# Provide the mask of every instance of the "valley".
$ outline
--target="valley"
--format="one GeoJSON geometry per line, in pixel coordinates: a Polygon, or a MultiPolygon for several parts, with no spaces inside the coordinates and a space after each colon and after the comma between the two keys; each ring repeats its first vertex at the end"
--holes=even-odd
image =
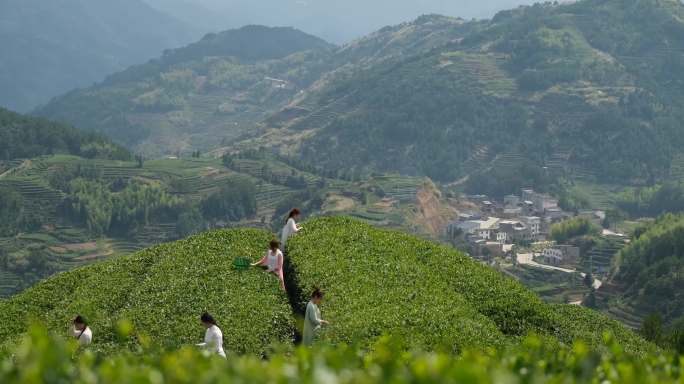
{"type": "MultiPolygon", "coordinates": [[[[665,383],[681,381],[684,342],[684,92],[684,3],[673,0],[587,0],[540,3],[499,12],[488,20],[425,14],[339,45],[293,27],[251,25],[198,35],[196,18],[206,14],[205,30],[246,17],[239,8],[228,19],[188,2],[128,0],[115,4],[69,1],[57,7],[12,1],[0,6],[0,42],[7,40],[9,58],[0,60],[0,110],[0,382],[251,382],[665,383]],[[261,258],[287,221],[286,248],[269,247],[269,274],[249,265],[261,258]],[[85,339],[72,340],[61,337],[70,325],[92,327],[85,339]],[[42,61],[30,55],[38,37],[37,51],[55,60],[42,61]],[[49,17],[44,26],[35,24],[39,12],[49,17]],[[93,50],[71,52],[81,41],[93,50]],[[49,39],[40,31],[57,25],[49,39]],[[84,22],[67,28],[72,17],[84,22]]],[[[296,8],[316,10],[310,3],[297,2],[296,8]]]]}

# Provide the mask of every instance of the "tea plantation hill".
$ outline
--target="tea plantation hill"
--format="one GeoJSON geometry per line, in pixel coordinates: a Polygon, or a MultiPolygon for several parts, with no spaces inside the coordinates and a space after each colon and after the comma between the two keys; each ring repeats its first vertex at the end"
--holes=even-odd
{"type": "Polygon", "coordinates": [[[64,332],[67,320],[77,312],[88,316],[95,331],[95,349],[109,351],[136,348],[136,344],[174,348],[196,342],[203,334],[196,317],[205,309],[215,314],[222,328],[228,349],[237,353],[265,354],[271,342],[288,342],[293,339],[295,321],[292,312],[299,314],[306,300],[305,293],[319,283],[327,293],[323,311],[333,324],[321,334],[323,340],[333,343],[358,343],[369,346],[382,334],[391,334],[400,338],[406,347],[458,351],[465,347],[500,346],[517,343],[520,336],[537,332],[549,342],[566,344],[580,337],[597,346],[606,331],[611,332],[627,351],[641,353],[651,349],[650,345],[619,324],[599,314],[577,307],[547,305],[519,284],[449,248],[398,232],[380,230],[346,217],[326,217],[305,222],[305,230],[291,242],[287,277],[290,297],[279,290],[277,279],[258,270],[237,271],[231,268],[235,257],[246,257],[254,260],[262,255],[266,243],[273,235],[265,231],[240,229],[211,232],[57,275],[20,294],[0,303],[0,341],[9,347],[26,329],[28,319],[45,322],[54,332],[64,332]],[[126,318],[135,330],[130,338],[118,340],[117,325],[126,318]]]}

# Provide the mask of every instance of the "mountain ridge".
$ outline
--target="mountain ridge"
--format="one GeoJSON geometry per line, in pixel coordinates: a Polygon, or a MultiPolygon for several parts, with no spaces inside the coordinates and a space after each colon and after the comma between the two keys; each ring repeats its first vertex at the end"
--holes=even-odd
{"type": "Polygon", "coordinates": [[[138,151],[150,155],[167,155],[196,148],[192,140],[202,140],[202,150],[217,143],[215,136],[226,130],[228,137],[234,138],[257,122],[270,110],[281,106],[301,88],[307,86],[320,71],[320,57],[333,46],[323,40],[288,27],[247,26],[239,29],[205,35],[200,41],[178,49],[167,50],[161,57],[112,75],[93,87],[83,90],[75,90],[55,99],[49,104],[37,110],[34,114],[68,122],[107,134],[133,147],[143,142],[146,146],[138,151]],[[200,128],[190,129],[195,124],[200,128]]]}
{"type": "Polygon", "coordinates": [[[331,169],[368,175],[374,172],[396,172],[413,176],[426,176],[443,183],[466,179],[468,189],[477,189],[500,177],[503,167],[525,176],[503,194],[530,183],[587,174],[620,184],[642,185],[668,177],[672,159],[683,145],[676,123],[684,114],[677,100],[684,100],[684,70],[684,46],[677,45],[684,30],[684,6],[676,2],[630,1],[628,8],[618,1],[585,0],[566,4],[541,4],[498,13],[491,21],[469,21],[429,14],[410,22],[388,27],[337,49],[329,45],[295,46],[288,57],[255,63],[233,62],[228,56],[212,57],[204,51],[165,69],[146,65],[148,81],[126,82],[127,71],[102,86],[68,94],[37,112],[42,115],[103,131],[124,132],[127,145],[154,156],[175,155],[197,149],[219,153],[264,149],[313,164],[323,173],[331,169]],[[502,159],[515,159],[500,167],[502,159]],[[99,104],[114,106],[100,111],[99,104]]]}
{"type": "Polygon", "coordinates": [[[130,0],[111,2],[100,0],[85,2],[78,0],[70,0],[55,4],[49,2],[6,0],[0,3],[0,41],[6,52],[0,60],[0,105],[22,112],[26,112],[60,94],[74,88],[88,86],[113,72],[145,60],[166,48],[175,46],[194,39],[196,32],[175,19],[152,8],[140,0],[130,0]]]}

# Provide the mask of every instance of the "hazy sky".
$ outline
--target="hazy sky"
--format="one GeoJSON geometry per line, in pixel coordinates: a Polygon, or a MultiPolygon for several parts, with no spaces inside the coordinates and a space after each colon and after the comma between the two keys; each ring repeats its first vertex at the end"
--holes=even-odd
{"type": "Polygon", "coordinates": [[[522,4],[531,4],[534,0],[146,0],[151,3],[202,29],[216,30],[233,28],[248,24],[262,24],[272,26],[293,26],[336,43],[343,43],[378,29],[384,26],[411,20],[422,14],[436,13],[465,18],[487,18],[493,16],[497,11],[512,8],[522,4]]]}

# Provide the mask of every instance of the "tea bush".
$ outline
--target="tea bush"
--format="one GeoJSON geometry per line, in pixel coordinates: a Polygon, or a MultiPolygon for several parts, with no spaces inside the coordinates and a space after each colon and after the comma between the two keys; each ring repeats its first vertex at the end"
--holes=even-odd
{"type": "Polygon", "coordinates": [[[440,275],[419,260],[416,255],[420,250],[411,236],[400,236],[392,232],[381,231],[348,218],[324,218],[307,222],[303,231],[289,242],[288,257],[295,268],[302,292],[301,303],[306,302],[313,287],[319,285],[327,293],[322,309],[324,318],[333,322],[322,334],[330,342],[369,342],[386,333],[403,339],[408,346],[424,348],[446,348],[456,350],[466,346],[478,345],[482,346],[502,344],[504,337],[493,322],[476,311],[462,295],[452,289],[440,275]]]}
{"type": "Polygon", "coordinates": [[[214,315],[223,331],[226,348],[231,352],[264,354],[272,342],[289,342],[293,337],[294,323],[287,297],[279,288],[277,279],[258,270],[237,271],[232,268],[233,260],[239,256],[255,260],[263,255],[272,236],[264,231],[248,229],[210,232],[184,240],[151,248],[132,255],[92,265],[55,276],[8,300],[0,302],[0,344],[9,344],[25,331],[27,321],[36,320],[46,324],[52,331],[65,333],[70,319],[77,314],[83,314],[90,322],[94,331],[94,349],[111,352],[121,349],[137,349],[142,339],[154,345],[172,348],[201,341],[204,331],[199,322],[199,315],[206,310],[214,315]],[[129,319],[139,333],[123,341],[116,335],[117,323],[124,318],[129,319]]]}
{"type": "Polygon", "coordinates": [[[335,322],[325,334],[329,340],[349,342],[372,339],[384,332],[407,336],[410,345],[425,347],[439,345],[441,341],[458,346],[476,342],[480,345],[494,344],[506,335],[510,340],[531,333],[543,334],[570,345],[578,337],[596,345],[604,331],[611,331],[630,352],[643,352],[653,347],[620,324],[592,311],[545,304],[539,297],[519,283],[451,248],[399,232],[379,229],[356,220],[344,217],[327,217],[306,222],[304,230],[289,242],[288,255],[296,269],[304,295],[318,285],[328,292],[322,316],[335,322]]]}
{"type": "Polygon", "coordinates": [[[374,383],[419,384],[436,383],[483,384],[584,383],[663,384],[684,382],[682,371],[684,358],[670,355],[650,355],[638,358],[624,352],[621,346],[607,334],[603,336],[599,353],[580,341],[567,348],[559,348],[536,337],[528,337],[520,345],[497,350],[467,349],[458,357],[448,354],[406,351],[390,339],[383,338],[372,346],[373,353],[366,353],[344,345],[330,346],[322,345],[313,349],[301,348],[289,353],[279,353],[266,360],[250,355],[238,357],[232,356],[227,360],[215,357],[207,358],[195,349],[189,348],[141,357],[128,353],[122,353],[103,359],[89,351],[74,356],[77,349],[75,342],[49,335],[44,328],[34,327],[24,339],[14,356],[0,359],[0,382],[8,384],[97,383],[235,383],[370,384],[374,383]]]}

